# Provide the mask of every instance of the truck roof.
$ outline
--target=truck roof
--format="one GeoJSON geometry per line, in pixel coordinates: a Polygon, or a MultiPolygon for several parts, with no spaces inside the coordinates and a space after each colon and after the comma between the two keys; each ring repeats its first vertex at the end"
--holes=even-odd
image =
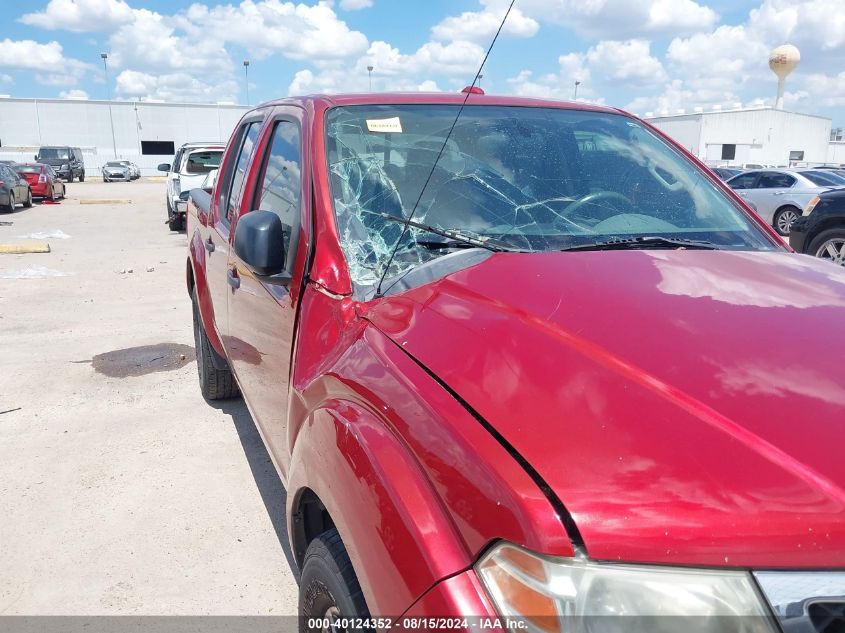
{"type": "MultiPolygon", "coordinates": [[[[255,110],[278,105],[297,105],[303,107],[310,104],[327,108],[338,106],[384,104],[430,104],[459,105],[465,101],[466,93],[430,92],[386,92],[377,93],[316,94],[283,98],[259,104],[255,110]]],[[[467,105],[489,105],[556,108],[615,113],[624,112],[617,108],[586,103],[528,97],[480,94],[471,94],[466,101],[467,105]]]]}

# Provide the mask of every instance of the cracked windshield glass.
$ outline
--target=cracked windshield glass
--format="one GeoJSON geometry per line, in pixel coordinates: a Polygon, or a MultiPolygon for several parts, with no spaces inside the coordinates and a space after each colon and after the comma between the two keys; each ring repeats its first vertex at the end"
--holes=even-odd
{"type": "Polygon", "coordinates": [[[703,241],[715,248],[758,250],[775,248],[755,225],[693,165],[639,123],[623,115],[562,109],[485,106],[466,106],[448,139],[459,105],[370,105],[334,108],[327,113],[327,149],[338,232],[354,284],[370,288],[377,284],[394,248],[398,248],[385,277],[387,281],[442,256],[487,240],[504,250],[541,251],[599,247],[603,242],[641,237],[703,241]],[[413,220],[458,235],[449,237],[412,227],[402,238],[403,221],[413,212],[413,220]],[[445,138],[446,144],[432,171],[445,138]]]}

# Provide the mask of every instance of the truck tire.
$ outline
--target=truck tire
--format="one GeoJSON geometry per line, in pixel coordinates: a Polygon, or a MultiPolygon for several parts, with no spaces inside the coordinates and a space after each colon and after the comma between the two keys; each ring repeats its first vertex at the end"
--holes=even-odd
{"type": "Polygon", "coordinates": [[[179,215],[174,215],[176,216],[171,216],[168,222],[169,229],[172,231],[177,232],[184,230],[184,222],[183,218],[179,215]]]}
{"type": "Polygon", "coordinates": [[[200,317],[198,302],[195,290],[192,295],[193,313],[193,324],[195,344],[195,349],[199,380],[202,394],[207,400],[215,400],[233,398],[239,394],[239,390],[230,369],[216,369],[211,356],[215,353],[209,341],[200,317]]]}
{"type": "Polygon", "coordinates": [[[79,177],[79,181],[82,182],[86,181],[85,180],[85,171],[83,170],[80,175],[79,177]]]}
{"type": "Polygon", "coordinates": [[[299,603],[299,632],[304,633],[313,633],[324,630],[321,626],[309,626],[309,619],[313,625],[315,620],[336,620],[341,618],[368,619],[370,615],[362,592],[347,552],[336,529],[332,528],[321,534],[310,543],[305,554],[300,582],[299,603]]]}
{"type": "Polygon", "coordinates": [[[67,182],[72,183],[74,180],[74,175],[72,170],[71,170],[68,176],[68,178],[67,182]]]}

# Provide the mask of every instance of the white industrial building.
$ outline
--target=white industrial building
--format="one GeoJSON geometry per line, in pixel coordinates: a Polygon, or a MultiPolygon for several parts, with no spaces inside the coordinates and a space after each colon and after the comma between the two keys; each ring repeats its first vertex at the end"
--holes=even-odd
{"type": "Polygon", "coordinates": [[[168,162],[181,144],[194,141],[226,142],[237,122],[249,108],[245,106],[229,104],[185,104],[150,102],[17,98],[1,97],[0,102],[0,159],[32,161],[39,147],[49,145],[81,147],[87,172],[96,176],[104,163],[117,157],[135,162],[141,169],[143,175],[155,174],[157,163],[168,162]]]}
{"type": "Polygon", "coordinates": [[[769,108],[702,111],[661,116],[647,116],[648,121],[666,133],[710,166],[743,165],[789,166],[807,166],[845,162],[841,148],[836,153],[831,142],[831,120],[823,117],[769,108]]]}

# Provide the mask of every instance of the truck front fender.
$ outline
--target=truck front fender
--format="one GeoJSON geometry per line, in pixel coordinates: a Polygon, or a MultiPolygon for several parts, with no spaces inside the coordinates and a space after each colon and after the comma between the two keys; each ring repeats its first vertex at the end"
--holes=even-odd
{"type": "Polygon", "coordinates": [[[332,519],[347,549],[372,615],[398,616],[439,580],[467,568],[473,563],[452,520],[416,459],[378,415],[357,403],[331,399],[310,414],[301,429],[293,450],[288,487],[288,512],[292,520],[291,539],[296,558],[300,564],[309,539],[303,530],[300,503],[304,495],[317,497],[332,519]]]}

